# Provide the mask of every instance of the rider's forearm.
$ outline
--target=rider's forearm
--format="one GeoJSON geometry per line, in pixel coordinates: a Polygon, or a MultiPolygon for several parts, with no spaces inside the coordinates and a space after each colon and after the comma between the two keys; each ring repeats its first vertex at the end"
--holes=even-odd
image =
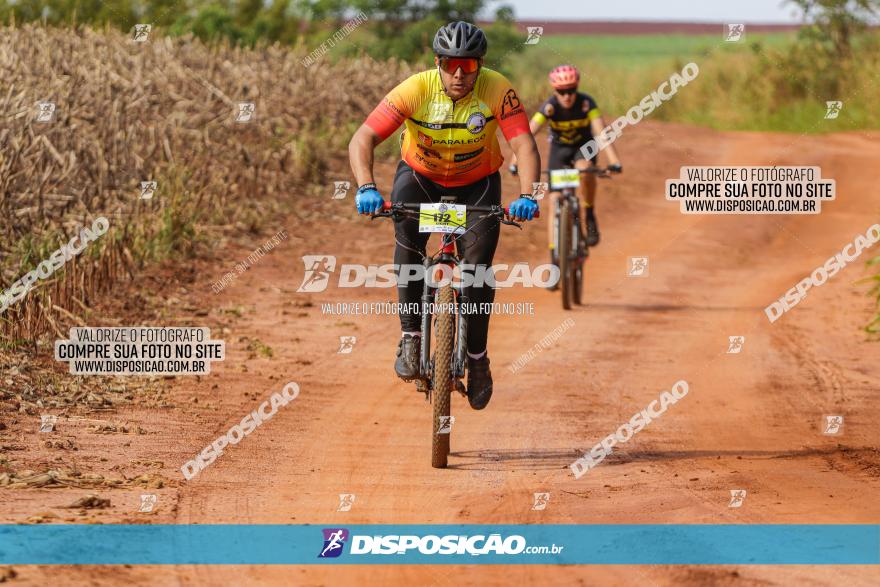
{"type": "MultiPolygon", "coordinates": [[[[591,121],[591,130],[594,138],[601,137],[605,127],[604,119],[600,116],[591,121]]],[[[602,150],[607,156],[611,165],[619,165],[620,161],[612,144],[608,143],[602,150]]]]}
{"type": "Polygon", "coordinates": [[[540,131],[543,126],[543,124],[538,122],[533,119],[532,119],[529,124],[530,132],[534,135],[536,135],[540,131]]]}
{"type": "Polygon", "coordinates": [[[540,160],[537,147],[533,135],[529,133],[519,135],[511,141],[511,146],[519,166],[519,176],[521,187],[521,193],[532,193],[533,189],[533,184],[539,180],[540,174],[540,160]]]}
{"type": "MultiPolygon", "coordinates": [[[[534,120],[531,120],[529,124],[530,131],[532,135],[536,135],[540,131],[543,126],[544,125],[534,120]]],[[[511,158],[510,164],[517,165],[517,161],[518,162],[516,153],[514,153],[511,158]]]]}
{"type": "Polygon", "coordinates": [[[350,164],[358,186],[374,182],[373,173],[374,151],[378,137],[369,127],[362,125],[351,139],[349,146],[350,164]]]}
{"type": "Polygon", "coordinates": [[[616,152],[615,148],[610,144],[603,150],[606,152],[610,165],[620,165],[620,161],[616,152]]]}

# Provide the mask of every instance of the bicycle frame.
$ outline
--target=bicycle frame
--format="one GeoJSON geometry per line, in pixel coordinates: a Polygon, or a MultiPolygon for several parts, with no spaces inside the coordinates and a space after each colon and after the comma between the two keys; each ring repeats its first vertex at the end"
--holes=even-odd
{"type": "MultiPolygon", "coordinates": [[[[439,288],[431,287],[425,278],[421,300],[422,306],[421,327],[419,378],[425,382],[431,381],[432,370],[438,366],[431,364],[431,321],[434,315],[429,310],[439,288]]],[[[464,310],[468,298],[461,283],[451,285],[457,305],[455,345],[453,351],[453,365],[449,366],[454,378],[464,378],[467,354],[467,322],[464,310]]],[[[454,233],[443,233],[441,247],[436,256],[426,256],[423,261],[426,276],[430,274],[431,269],[437,264],[445,264],[454,271],[457,267],[461,275],[462,265],[468,264],[464,257],[460,258],[456,255],[456,239],[454,233]]],[[[499,206],[470,206],[467,210],[498,216],[501,223],[520,227],[519,224],[507,218],[508,210],[499,206]]],[[[398,204],[386,203],[384,211],[374,216],[390,216],[405,210],[418,211],[418,204],[398,204]]],[[[451,197],[441,197],[441,202],[454,203],[455,199],[451,197]]]]}
{"type": "MultiPolygon", "coordinates": [[[[559,191],[560,197],[555,199],[553,215],[554,221],[554,249],[559,255],[559,227],[562,204],[562,200],[567,200],[572,210],[575,238],[571,241],[579,245],[583,240],[583,234],[580,216],[580,199],[577,194],[576,188],[570,187],[566,187],[555,190],[550,185],[550,193],[559,191]]],[[[589,252],[588,247],[583,247],[584,251],[576,261],[582,262],[589,257],[589,252]]],[[[578,170],[582,173],[591,172],[588,170],[578,170]]],[[[550,171],[545,172],[549,177],[550,171]]]]}
{"type": "MultiPolygon", "coordinates": [[[[463,311],[464,305],[468,303],[468,298],[462,285],[451,284],[457,304],[456,327],[456,338],[453,353],[454,364],[450,366],[454,378],[464,378],[467,344],[467,320],[463,311]]],[[[431,322],[434,314],[428,310],[435,298],[438,288],[431,287],[426,279],[423,285],[422,306],[421,340],[420,379],[430,380],[432,374],[431,369],[435,367],[430,364],[431,360],[430,356],[431,322]]],[[[452,234],[442,234],[442,246],[438,255],[434,257],[426,257],[423,262],[426,276],[430,274],[431,269],[436,265],[442,264],[450,267],[454,272],[457,267],[461,272],[461,266],[467,264],[465,258],[459,259],[455,253],[455,242],[452,234]]]]}

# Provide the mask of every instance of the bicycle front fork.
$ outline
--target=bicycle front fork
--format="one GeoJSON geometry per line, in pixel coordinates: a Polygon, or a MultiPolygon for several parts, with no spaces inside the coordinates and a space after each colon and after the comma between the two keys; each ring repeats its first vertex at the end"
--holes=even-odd
{"type": "MultiPolygon", "coordinates": [[[[457,304],[456,309],[456,334],[453,350],[453,364],[448,366],[454,378],[460,378],[464,377],[467,354],[467,317],[464,310],[469,300],[461,284],[453,284],[454,300],[457,304]]],[[[420,378],[427,381],[431,380],[432,368],[439,368],[432,364],[430,343],[433,312],[431,311],[438,289],[430,286],[426,277],[423,287],[423,291],[421,299],[422,305],[420,355],[420,378]]],[[[461,266],[466,262],[453,257],[440,260],[425,258],[424,263],[426,276],[430,274],[431,267],[441,262],[458,268],[460,276],[461,266]]]]}

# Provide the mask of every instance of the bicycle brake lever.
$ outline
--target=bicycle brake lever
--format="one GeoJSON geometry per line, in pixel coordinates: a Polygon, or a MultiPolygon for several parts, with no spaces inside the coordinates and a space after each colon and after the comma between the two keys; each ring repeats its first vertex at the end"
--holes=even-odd
{"type": "Polygon", "coordinates": [[[522,225],[514,221],[506,219],[502,217],[499,221],[503,224],[514,226],[522,230],[522,225]]]}

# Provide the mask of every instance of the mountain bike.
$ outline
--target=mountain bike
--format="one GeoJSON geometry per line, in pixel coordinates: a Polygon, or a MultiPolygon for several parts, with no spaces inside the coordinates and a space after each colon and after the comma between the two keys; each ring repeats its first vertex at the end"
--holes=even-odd
{"type": "Polygon", "coordinates": [[[510,220],[507,208],[499,206],[469,206],[455,203],[455,197],[441,197],[440,203],[407,204],[386,202],[382,211],[372,217],[395,217],[402,214],[419,217],[421,232],[442,232],[440,249],[433,255],[426,255],[423,261],[426,276],[421,301],[422,307],[419,375],[415,381],[417,389],[426,394],[426,400],[432,404],[432,468],[443,468],[447,467],[453,418],[451,414],[451,392],[453,388],[465,397],[466,393],[463,382],[467,361],[467,296],[461,284],[440,278],[433,288],[428,278],[435,266],[444,265],[454,271],[457,267],[460,273],[468,261],[456,253],[456,240],[479,225],[485,219],[496,218],[502,224],[522,227],[519,223],[510,220]],[[467,229],[466,223],[467,213],[481,213],[480,220],[467,229]],[[434,338],[433,347],[431,343],[432,318],[434,338]]]}
{"type": "MultiPolygon", "coordinates": [[[[582,305],[584,265],[589,256],[589,248],[586,244],[584,230],[581,219],[580,204],[576,191],[580,183],[580,169],[558,169],[543,172],[549,176],[549,192],[557,191],[561,192],[553,217],[554,251],[553,260],[560,270],[560,287],[563,309],[570,310],[573,304],[582,305]]],[[[609,169],[592,166],[582,171],[585,173],[593,173],[602,178],[610,178],[609,169]]]]}

